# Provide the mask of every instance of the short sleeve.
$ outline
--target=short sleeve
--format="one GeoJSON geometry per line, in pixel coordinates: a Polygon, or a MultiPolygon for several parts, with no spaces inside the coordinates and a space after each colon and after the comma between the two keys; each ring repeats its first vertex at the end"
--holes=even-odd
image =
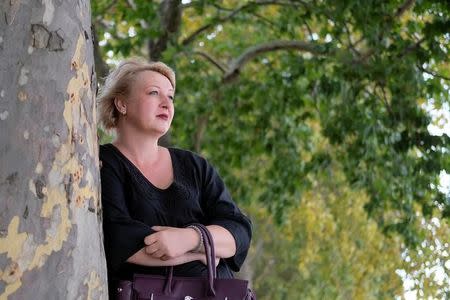
{"type": "Polygon", "coordinates": [[[209,163],[205,161],[204,170],[204,174],[202,192],[202,201],[204,201],[206,214],[208,219],[208,225],[218,225],[223,227],[229,231],[234,237],[236,244],[236,254],[232,257],[225,259],[225,261],[233,271],[238,272],[240,269],[247,255],[252,234],[252,227],[250,219],[243,214],[233,200],[224,183],[215,169],[209,163]]]}
{"type": "Polygon", "coordinates": [[[144,238],[153,232],[149,226],[139,221],[135,220],[130,217],[126,203],[125,190],[125,183],[124,179],[120,177],[116,169],[113,168],[111,164],[103,159],[100,171],[101,175],[101,182],[103,213],[103,221],[104,235],[105,251],[108,268],[113,272],[117,271],[128,258],[145,246],[144,243],[144,238]]]}

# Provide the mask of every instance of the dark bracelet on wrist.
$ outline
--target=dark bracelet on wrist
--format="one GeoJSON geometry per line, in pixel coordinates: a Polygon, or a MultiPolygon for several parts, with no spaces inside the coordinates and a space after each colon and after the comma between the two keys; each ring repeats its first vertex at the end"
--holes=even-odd
{"type": "Polygon", "coordinates": [[[201,249],[203,244],[203,236],[200,230],[197,226],[193,225],[190,225],[185,228],[191,228],[195,230],[198,234],[200,238],[199,242],[195,249],[191,251],[196,252],[200,252],[201,249]]]}

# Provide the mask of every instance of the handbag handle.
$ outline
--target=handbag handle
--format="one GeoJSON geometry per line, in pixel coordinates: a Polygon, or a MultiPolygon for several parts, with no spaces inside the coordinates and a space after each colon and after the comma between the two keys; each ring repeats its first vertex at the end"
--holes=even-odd
{"type": "MultiPolygon", "coordinates": [[[[208,296],[215,296],[214,280],[217,276],[217,271],[215,265],[215,252],[213,240],[211,235],[209,231],[205,225],[198,223],[191,224],[200,230],[200,234],[201,232],[207,263],[208,288],[207,292],[208,296]]],[[[164,289],[164,294],[169,295],[172,293],[173,266],[170,266],[168,272],[164,289]]]]}
{"type": "Polygon", "coordinates": [[[208,272],[212,274],[212,278],[215,279],[217,276],[215,251],[213,239],[211,234],[205,225],[201,224],[195,224],[193,225],[198,227],[201,231],[203,236],[203,240],[207,239],[207,243],[204,242],[206,255],[210,258],[210,259],[209,263],[207,259],[207,262],[208,272]],[[206,244],[210,247],[210,251],[209,256],[206,250],[206,244]]]}

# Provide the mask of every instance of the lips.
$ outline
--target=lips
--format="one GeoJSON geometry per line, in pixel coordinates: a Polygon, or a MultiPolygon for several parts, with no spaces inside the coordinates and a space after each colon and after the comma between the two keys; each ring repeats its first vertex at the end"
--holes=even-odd
{"type": "Polygon", "coordinates": [[[169,117],[168,114],[161,114],[157,115],[157,118],[163,119],[164,120],[168,120],[169,117]]]}

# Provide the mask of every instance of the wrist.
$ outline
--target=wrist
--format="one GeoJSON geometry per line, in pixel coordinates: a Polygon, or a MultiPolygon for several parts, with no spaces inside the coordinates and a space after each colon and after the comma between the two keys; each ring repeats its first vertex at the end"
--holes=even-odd
{"type": "Polygon", "coordinates": [[[195,241],[192,247],[190,248],[192,252],[200,252],[202,248],[203,244],[203,237],[201,233],[200,229],[193,225],[190,225],[185,228],[187,229],[194,234],[195,238],[192,239],[195,241]]]}

